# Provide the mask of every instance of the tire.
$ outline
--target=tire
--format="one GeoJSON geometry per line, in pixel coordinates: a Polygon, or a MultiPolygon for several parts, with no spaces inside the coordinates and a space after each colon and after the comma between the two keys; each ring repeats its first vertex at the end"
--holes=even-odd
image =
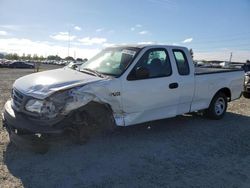
{"type": "Polygon", "coordinates": [[[77,110],[72,118],[74,123],[73,122],[74,126],[71,136],[73,140],[76,144],[80,144],[80,145],[85,143],[93,136],[99,134],[103,134],[110,133],[114,132],[115,128],[116,128],[114,119],[112,113],[112,111],[105,106],[97,103],[92,102],[82,109],[77,110]]]}
{"type": "Polygon", "coordinates": [[[248,99],[250,98],[250,93],[246,92],[243,92],[243,96],[248,99]]]}
{"type": "Polygon", "coordinates": [[[222,119],[224,116],[226,112],[227,108],[227,102],[228,102],[227,98],[225,94],[221,92],[218,92],[213,98],[208,109],[205,110],[205,116],[209,118],[209,119],[218,120],[222,119]]]}

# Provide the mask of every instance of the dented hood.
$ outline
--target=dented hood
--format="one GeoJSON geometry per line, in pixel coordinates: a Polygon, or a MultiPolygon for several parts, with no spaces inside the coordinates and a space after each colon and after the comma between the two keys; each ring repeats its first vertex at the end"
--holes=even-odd
{"type": "Polygon", "coordinates": [[[77,86],[98,81],[104,79],[99,77],[94,76],[74,70],[65,67],[65,68],[58,69],[47,71],[31,74],[17,79],[13,85],[14,88],[18,90],[24,94],[40,99],[43,99],[47,97],[58,90],[67,89],[77,86]]]}

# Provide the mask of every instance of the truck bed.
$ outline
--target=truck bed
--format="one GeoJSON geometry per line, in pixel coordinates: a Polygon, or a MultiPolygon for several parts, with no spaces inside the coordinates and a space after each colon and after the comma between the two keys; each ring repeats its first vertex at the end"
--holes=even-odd
{"type": "Polygon", "coordinates": [[[195,67],[195,75],[211,74],[218,73],[224,73],[229,72],[242,71],[242,69],[232,68],[216,68],[200,67],[195,67]]]}

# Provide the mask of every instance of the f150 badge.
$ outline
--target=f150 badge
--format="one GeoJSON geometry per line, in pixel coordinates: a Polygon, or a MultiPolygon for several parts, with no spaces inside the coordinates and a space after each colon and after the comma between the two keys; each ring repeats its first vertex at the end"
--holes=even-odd
{"type": "Polygon", "coordinates": [[[122,94],[119,92],[112,92],[111,95],[112,96],[116,97],[114,96],[120,96],[122,94]]]}

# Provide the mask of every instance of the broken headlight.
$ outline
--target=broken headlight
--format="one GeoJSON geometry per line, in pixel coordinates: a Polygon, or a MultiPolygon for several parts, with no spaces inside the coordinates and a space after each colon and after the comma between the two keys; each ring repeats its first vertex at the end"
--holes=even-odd
{"type": "Polygon", "coordinates": [[[43,105],[43,101],[39,100],[32,99],[28,101],[25,106],[25,109],[30,112],[41,113],[41,110],[43,105]]]}
{"type": "Polygon", "coordinates": [[[62,114],[60,115],[65,115],[74,110],[86,104],[91,101],[94,97],[92,94],[86,93],[79,90],[82,87],[77,87],[72,89],[63,91],[59,91],[46,99],[42,100],[36,99],[31,99],[26,103],[25,108],[28,111],[34,113],[39,114],[40,117],[47,119],[55,118],[57,115],[62,114]]]}
{"type": "Polygon", "coordinates": [[[56,117],[57,113],[55,105],[54,106],[53,102],[44,100],[31,99],[26,103],[25,108],[28,111],[34,113],[38,113],[40,116],[50,118],[56,117]]]}

